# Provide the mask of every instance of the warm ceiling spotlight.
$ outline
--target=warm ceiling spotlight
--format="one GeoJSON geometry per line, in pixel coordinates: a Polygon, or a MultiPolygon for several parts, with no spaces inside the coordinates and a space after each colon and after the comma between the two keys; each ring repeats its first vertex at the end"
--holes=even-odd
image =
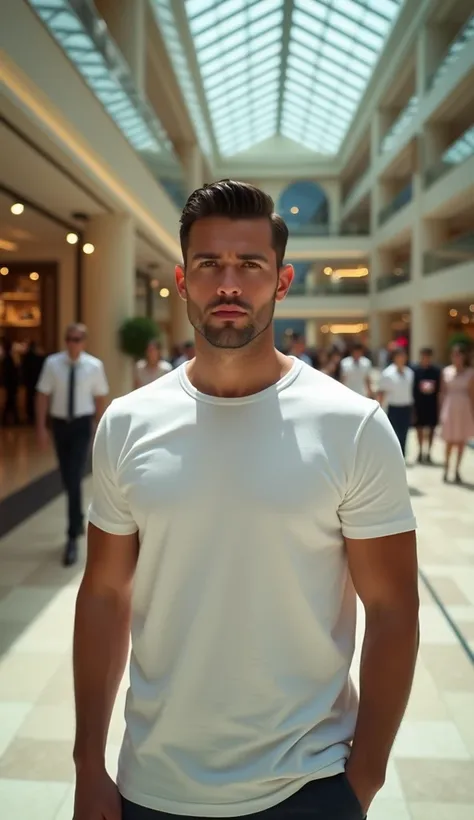
{"type": "Polygon", "coordinates": [[[330,275],[332,274],[333,270],[331,267],[325,267],[324,270],[324,274],[329,276],[330,275]]]}
{"type": "Polygon", "coordinates": [[[325,334],[329,333],[330,329],[328,325],[322,325],[321,327],[321,331],[324,335],[325,334]]]}
{"type": "Polygon", "coordinates": [[[79,237],[77,233],[73,232],[69,232],[66,237],[66,241],[71,245],[75,245],[79,241],[79,237]]]}
{"type": "Polygon", "coordinates": [[[452,309],[449,311],[449,315],[453,318],[456,318],[458,314],[458,311],[456,309],[452,309]]]}
{"type": "Polygon", "coordinates": [[[0,273],[3,277],[4,276],[8,275],[9,271],[8,267],[4,267],[0,268],[0,273]]]}
{"type": "Polygon", "coordinates": [[[33,281],[38,281],[39,277],[39,273],[34,271],[30,273],[29,278],[33,281]]]}
{"type": "Polygon", "coordinates": [[[295,215],[299,213],[299,208],[297,206],[293,206],[292,208],[291,206],[290,212],[295,215]]]}
{"type": "Polygon", "coordinates": [[[85,243],[82,249],[84,253],[88,255],[92,254],[95,250],[95,246],[91,243],[85,243]]]}
{"type": "Polygon", "coordinates": [[[169,289],[165,287],[166,288],[161,288],[159,293],[162,298],[166,298],[168,297],[170,293],[169,289]]]}
{"type": "Polygon", "coordinates": [[[152,279],[150,284],[152,289],[157,289],[159,286],[159,281],[156,279],[152,279]]]}
{"type": "Polygon", "coordinates": [[[463,324],[469,324],[470,322],[470,320],[468,316],[463,316],[461,320],[463,324]]]}
{"type": "Polygon", "coordinates": [[[21,215],[24,211],[24,205],[21,203],[17,202],[12,205],[10,209],[12,214],[17,215],[21,215]]]}

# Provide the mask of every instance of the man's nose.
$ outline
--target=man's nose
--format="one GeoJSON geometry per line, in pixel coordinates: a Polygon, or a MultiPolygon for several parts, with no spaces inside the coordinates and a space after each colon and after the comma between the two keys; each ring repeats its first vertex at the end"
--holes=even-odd
{"type": "Polygon", "coordinates": [[[242,289],[234,268],[231,266],[227,266],[222,270],[222,274],[217,288],[219,295],[229,296],[232,295],[237,295],[241,293],[242,289]]]}

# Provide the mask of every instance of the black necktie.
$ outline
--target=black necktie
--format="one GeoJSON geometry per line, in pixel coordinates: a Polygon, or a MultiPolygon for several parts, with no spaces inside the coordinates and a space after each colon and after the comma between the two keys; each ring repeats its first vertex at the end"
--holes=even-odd
{"type": "Polygon", "coordinates": [[[68,386],[68,420],[72,420],[74,418],[75,400],[75,378],[76,372],[75,364],[71,364],[70,366],[68,386]]]}

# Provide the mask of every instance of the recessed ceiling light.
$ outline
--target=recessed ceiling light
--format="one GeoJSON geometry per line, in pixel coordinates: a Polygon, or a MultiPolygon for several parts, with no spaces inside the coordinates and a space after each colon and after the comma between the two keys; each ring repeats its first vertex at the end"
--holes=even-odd
{"type": "Polygon", "coordinates": [[[17,215],[21,215],[24,211],[24,205],[21,203],[17,202],[12,205],[10,210],[12,214],[17,215]]]}
{"type": "Polygon", "coordinates": [[[37,272],[31,272],[29,276],[29,278],[33,281],[37,281],[39,278],[39,273],[37,272]]]}
{"type": "Polygon", "coordinates": [[[69,244],[74,245],[78,242],[79,238],[78,234],[73,232],[69,232],[66,237],[66,240],[69,244]]]}
{"type": "Polygon", "coordinates": [[[290,210],[292,214],[298,214],[299,212],[299,208],[296,206],[292,206],[290,210]]]}
{"type": "Polygon", "coordinates": [[[3,267],[1,268],[0,269],[0,274],[4,276],[8,275],[9,271],[8,267],[3,267]]]}
{"type": "Polygon", "coordinates": [[[451,309],[449,312],[449,315],[453,318],[457,317],[458,313],[459,312],[455,309],[451,309]]]}
{"type": "Polygon", "coordinates": [[[91,243],[85,243],[82,248],[84,253],[88,255],[92,254],[95,250],[95,246],[91,243]]]}
{"type": "Polygon", "coordinates": [[[324,274],[329,276],[330,275],[332,274],[333,270],[331,267],[325,267],[324,270],[324,274]]]}
{"type": "Polygon", "coordinates": [[[166,298],[169,296],[169,292],[170,293],[168,288],[162,288],[159,293],[161,297],[166,298]]]}

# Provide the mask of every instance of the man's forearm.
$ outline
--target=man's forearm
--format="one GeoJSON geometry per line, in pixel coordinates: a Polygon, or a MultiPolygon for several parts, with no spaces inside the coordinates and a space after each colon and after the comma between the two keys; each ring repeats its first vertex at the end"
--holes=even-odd
{"type": "Polygon", "coordinates": [[[360,703],[352,750],[348,764],[351,778],[377,791],[383,784],[390,752],[405,711],[411,689],[415,668],[419,637],[417,606],[410,614],[368,616],[362,652],[360,675],[360,703]]]}
{"type": "Polygon", "coordinates": [[[131,610],[129,599],[124,599],[113,593],[97,594],[82,587],[77,598],[74,639],[74,681],[76,708],[76,735],[74,749],[74,759],[77,769],[99,769],[105,766],[105,749],[111,716],[117,692],[124,670],[128,654],[131,610]]]}
{"type": "Polygon", "coordinates": [[[98,425],[103,414],[104,414],[106,408],[106,404],[107,396],[95,396],[95,424],[98,425]]]}
{"type": "Polygon", "coordinates": [[[48,412],[49,408],[49,396],[41,392],[37,392],[35,401],[36,407],[36,425],[39,430],[42,430],[46,428],[48,412]]]}

